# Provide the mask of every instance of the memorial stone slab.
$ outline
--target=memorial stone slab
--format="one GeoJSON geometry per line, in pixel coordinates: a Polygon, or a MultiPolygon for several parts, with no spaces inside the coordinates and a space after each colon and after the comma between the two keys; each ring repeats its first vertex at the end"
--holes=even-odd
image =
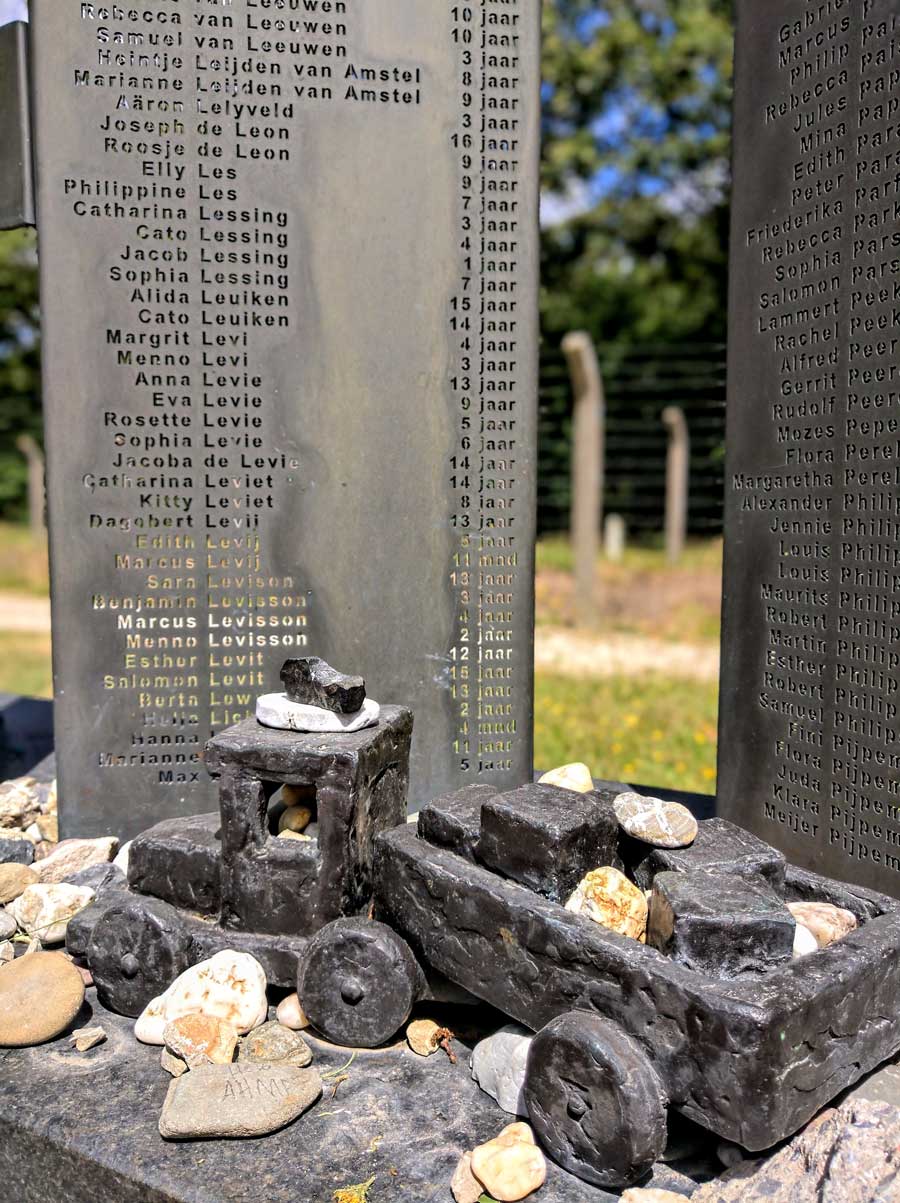
{"type": "Polygon", "coordinates": [[[208,736],[250,715],[257,695],[276,689],[283,660],[313,654],[362,674],[373,697],[412,706],[416,716],[412,794],[416,803],[480,780],[507,789],[531,774],[539,52],[539,0],[488,0],[466,7],[430,0],[308,0],[275,4],[205,0],[143,0],[139,5],[99,6],[72,0],[32,0],[31,37],[41,263],[56,695],[62,834],[133,833],[160,819],[213,809],[214,791],[197,757],[208,736]]]}
{"type": "Polygon", "coordinates": [[[900,258],[897,117],[900,8],[895,0],[740,0],[737,6],[735,154],[731,274],[724,626],[719,759],[719,811],[785,852],[793,863],[900,896],[900,421],[900,258]]]}

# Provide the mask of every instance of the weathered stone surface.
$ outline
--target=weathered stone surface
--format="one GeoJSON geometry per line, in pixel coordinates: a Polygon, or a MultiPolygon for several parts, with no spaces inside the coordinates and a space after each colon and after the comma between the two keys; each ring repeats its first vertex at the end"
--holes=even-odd
{"type": "Polygon", "coordinates": [[[621,1203],[684,1203],[685,1195],[666,1190],[654,1188],[630,1188],[621,1194],[621,1203]]]}
{"type": "Polygon", "coordinates": [[[699,869],[707,869],[746,879],[762,877],[780,894],[784,890],[785,858],[781,853],[754,835],[725,820],[714,818],[698,822],[697,836],[692,846],[682,849],[654,849],[648,854],[646,845],[638,841],[623,842],[622,850],[626,863],[633,868],[635,881],[643,888],[650,888],[655,873],[665,871],[689,872],[699,869]]]}
{"type": "Polygon", "coordinates": [[[813,933],[801,923],[797,923],[794,935],[792,954],[795,960],[818,951],[819,945],[813,933]]]}
{"type": "Polygon", "coordinates": [[[40,1044],[53,1039],[68,1028],[78,1013],[84,1000],[85,988],[78,970],[60,953],[38,953],[0,966],[0,1047],[23,1047],[40,1044]]]}
{"type": "Polygon", "coordinates": [[[525,1093],[529,1114],[542,1145],[557,1162],[586,1181],[601,1186],[619,1187],[633,1184],[646,1174],[666,1146],[666,1108],[661,1081],[641,1046],[616,1025],[594,1014],[575,1011],[557,1017],[542,1029],[534,1039],[529,1055],[525,1093]]]}
{"type": "Polygon", "coordinates": [[[219,812],[166,820],[144,831],[132,841],[128,858],[128,881],[133,890],[165,900],[188,911],[206,915],[217,914],[221,906],[220,867],[221,845],[219,812]]]}
{"type": "Polygon", "coordinates": [[[693,1203],[895,1203],[900,1196],[900,1109],[889,1105],[850,1100],[838,1108],[826,1112],[770,1159],[740,1163],[721,1178],[703,1186],[692,1196],[693,1203]]]}
{"type": "Polygon", "coordinates": [[[304,705],[290,700],[286,694],[272,693],[257,698],[255,713],[257,721],[265,726],[273,729],[303,733],[353,733],[377,725],[381,711],[380,705],[372,699],[366,699],[359,710],[351,714],[338,713],[317,707],[304,705]]]}
{"type": "Polygon", "coordinates": [[[30,865],[34,862],[35,854],[34,843],[26,838],[24,834],[19,838],[13,838],[7,833],[0,835],[0,863],[16,863],[30,865]]]}
{"type": "Polygon", "coordinates": [[[107,1035],[104,1029],[98,1026],[75,1029],[72,1034],[71,1040],[77,1052],[82,1053],[89,1051],[103,1043],[107,1040],[107,1035]]]}
{"type": "MultiPolygon", "coordinates": [[[[376,859],[376,914],[409,941],[425,971],[434,970],[536,1032],[560,1013],[582,1010],[604,1016],[640,1043],[650,1056],[673,1106],[687,1118],[748,1149],[765,1149],[790,1135],[839,1093],[900,1048],[900,1015],[895,1005],[900,979],[900,908],[887,897],[854,887],[854,909],[870,917],[862,928],[820,955],[790,963],[758,979],[719,981],[696,974],[645,945],[622,938],[481,867],[417,838],[405,825],[380,837],[376,859]]],[[[835,900],[847,893],[815,875],[789,869],[786,885],[788,896],[835,900]]]]}
{"type": "Polygon", "coordinates": [[[484,1187],[474,1176],[471,1169],[472,1152],[467,1152],[460,1158],[451,1180],[451,1192],[456,1203],[477,1203],[484,1192],[484,1187]]]}
{"type": "Polygon", "coordinates": [[[228,1065],[234,1060],[238,1042],[238,1033],[233,1025],[218,1017],[197,1012],[193,1012],[175,1018],[167,1024],[163,1033],[163,1041],[166,1048],[191,1068],[207,1064],[228,1065]]]}
{"type": "MultiPolygon", "coordinates": [[[[316,1068],[331,1073],[321,1105],[290,1127],[257,1141],[220,1141],[214,1146],[185,1146],[159,1139],[158,1122],[170,1079],[160,1068],[160,1049],[137,1044],[132,1035],[133,1022],[105,1010],[91,991],[92,1021],[107,1029],[109,1040],[84,1058],[91,1071],[66,1049],[6,1050],[0,1075],[0,1183],[12,1203],[56,1203],[61,1182],[66,1183],[66,1203],[229,1203],[237,1191],[257,1196],[264,1181],[266,1203],[331,1203],[335,1188],[375,1177],[384,1189],[368,1197],[390,1203],[450,1203],[449,1182],[463,1153],[495,1136],[502,1120],[493,1101],[479,1089],[464,1068],[469,1049],[457,1039],[452,1044],[458,1064],[443,1056],[422,1060],[411,1055],[404,1043],[358,1055],[331,1101],[335,1080],[350,1056],[347,1050],[315,1039],[316,1068]]],[[[547,1181],[534,1198],[537,1203],[617,1203],[618,1197],[579,1181],[549,1161],[547,1181]]],[[[695,1184],[677,1169],[657,1165],[652,1183],[689,1193],[695,1184]]],[[[472,1008],[464,1009],[459,1019],[471,1025],[472,1008]]]]}
{"type": "Polygon", "coordinates": [[[281,679],[288,697],[293,701],[306,706],[320,707],[338,714],[350,715],[360,710],[366,700],[366,688],[364,679],[360,676],[342,674],[318,657],[306,657],[286,660],[281,671],[281,679]]]}
{"type": "Polygon", "coordinates": [[[471,1154],[470,1168],[473,1176],[482,1183],[487,1194],[500,1203],[513,1203],[526,1198],[540,1188],[546,1179],[547,1167],[545,1158],[534,1142],[533,1134],[528,1130],[527,1134],[520,1130],[528,1128],[524,1125],[510,1125],[495,1139],[476,1147],[471,1154]]]}
{"type": "Polygon", "coordinates": [[[312,812],[307,806],[299,805],[285,809],[279,819],[279,832],[303,833],[312,821],[312,812]]]}
{"type": "Polygon", "coordinates": [[[87,958],[103,1003],[125,1015],[137,1016],[156,995],[163,993],[198,954],[192,935],[187,929],[182,914],[158,899],[146,898],[112,886],[104,897],[73,921],[67,934],[67,949],[75,956],[87,958]]]}
{"type": "Polygon", "coordinates": [[[594,789],[594,785],[591,772],[588,766],[580,762],[576,762],[559,767],[544,774],[539,779],[539,783],[558,787],[581,793],[588,793],[594,789]]]}
{"type": "Polygon", "coordinates": [[[476,858],[475,850],[480,838],[482,805],[496,796],[496,790],[488,785],[475,784],[436,799],[424,805],[418,813],[417,826],[418,835],[436,845],[444,847],[473,862],[476,858]]]}
{"type": "Polygon", "coordinates": [[[396,1034],[405,1023],[422,988],[419,968],[407,944],[386,925],[366,919],[342,919],[329,924],[311,940],[298,970],[298,994],[313,1026],[334,1042],[353,1047],[372,1048],[384,1043],[396,1034]]]}
{"type": "Polygon", "coordinates": [[[322,1081],[317,1071],[285,1065],[274,1066],[236,1063],[232,1065],[201,1066],[174,1080],[169,1087],[159,1124],[160,1135],[167,1139],[244,1138],[269,1134],[290,1124],[317,1101],[322,1092],[322,1081]]]}
{"type": "Polygon", "coordinates": [[[437,1053],[439,1046],[439,1034],[442,1028],[433,1020],[425,1018],[415,1020],[407,1026],[405,1035],[407,1043],[413,1052],[422,1057],[427,1057],[437,1053]]]}
{"type": "Polygon", "coordinates": [[[626,833],[633,838],[655,847],[670,849],[690,846],[696,838],[698,830],[697,821],[688,809],[681,804],[631,792],[627,792],[617,797],[613,805],[617,819],[626,833]]]}
{"type": "Polygon", "coordinates": [[[820,902],[790,902],[788,908],[798,924],[801,924],[812,933],[819,947],[826,947],[847,935],[858,927],[857,916],[849,910],[820,902]]]}
{"type": "Polygon", "coordinates": [[[528,1116],[528,1111],[524,1091],[527,1061],[534,1034],[518,1025],[508,1025],[478,1043],[473,1051],[470,1064],[472,1076],[486,1093],[495,1099],[501,1109],[511,1115],[528,1116]]]}
{"type": "Polygon", "coordinates": [[[13,863],[0,863],[0,904],[8,904],[20,896],[29,885],[37,884],[39,878],[34,869],[29,866],[13,863]]]}
{"type": "Polygon", "coordinates": [[[65,881],[80,871],[94,866],[108,864],[113,858],[120,843],[116,837],[101,837],[95,839],[69,840],[58,846],[57,850],[38,863],[36,870],[42,883],[56,883],[65,881]]]}
{"type": "Polygon", "coordinates": [[[239,1034],[245,1034],[265,1022],[268,1011],[265,972],[257,960],[246,953],[225,950],[185,970],[161,996],[150,1001],[135,1023],[135,1035],[142,1043],[163,1044],[166,1026],[179,1017],[194,1013],[224,1020],[235,1028],[239,1034]]]}
{"type": "Polygon", "coordinates": [[[306,938],[334,918],[366,911],[371,896],[373,844],[378,833],[403,822],[406,815],[412,716],[407,709],[385,706],[378,726],[358,733],[322,736],[290,734],[269,730],[251,719],[219,734],[207,744],[204,755],[209,772],[222,776],[220,795],[222,822],[222,922],[225,928],[306,938]],[[316,843],[271,838],[263,782],[274,784],[310,785],[316,789],[319,829],[316,843]]]}
{"type": "Polygon", "coordinates": [[[9,940],[5,940],[0,943],[0,964],[5,964],[11,962],[16,958],[15,945],[9,940]]]}
{"type": "Polygon", "coordinates": [[[101,898],[107,891],[118,888],[123,889],[126,884],[125,874],[113,863],[106,864],[101,863],[81,870],[66,878],[67,884],[90,888],[94,890],[96,898],[101,898]]]}
{"type": "Polygon", "coordinates": [[[239,1062],[286,1065],[304,1068],[312,1062],[313,1056],[311,1049],[302,1037],[276,1020],[266,1023],[252,1031],[241,1040],[238,1051],[239,1062]]]}
{"type": "Polygon", "coordinates": [[[36,819],[36,825],[43,839],[43,840],[55,843],[59,841],[59,826],[58,819],[56,814],[42,814],[36,819]]]}
{"type": "Polygon", "coordinates": [[[276,1017],[279,1023],[293,1031],[302,1031],[309,1027],[309,1021],[300,1003],[298,995],[294,993],[289,995],[280,1002],[276,1010],[276,1017]]]}
{"type": "Polygon", "coordinates": [[[645,942],[648,916],[648,904],[644,893],[634,885],[617,869],[608,866],[593,870],[587,874],[566,902],[566,910],[588,918],[612,931],[638,941],[645,942]]]}
{"type": "Polygon", "coordinates": [[[18,932],[18,925],[14,916],[4,909],[0,909],[0,940],[6,940],[11,938],[18,932]]]}
{"type": "Polygon", "coordinates": [[[163,1047],[160,1060],[161,1067],[173,1077],[177,1078],[188,1072],[189,1068],[184,1060],[178,1056],[170,1052],[168,1048],[163,1047]]]}
{"type": "Polygon", "coordinates": [[[32,824],[41,813],[41,801],[46,792],[46,787],[42,787],[34,778],[25,776],[0,783],[0,827],[16,828],[24,830],[32,824]]]}
{"type": "Polygon", "coordinates": [[[491,868],[556,901],[566,900],[588,871],[600,864],[611,864],[617,856],[618,824],[610,805],[595,794],[582,794],[548,785],[529,784],[507,793],[498,795],[483,804],[481,816],[481,835],[476,850],[476,857],[491,868]]]}
{"type": "Polygon", "coordinates": [[[67,923],[71,917],[89,905],[94,896],[94,891],[87,888],[60,883],[47,884],[40,883],[29,886],[7,909],[16,920],[19,926],[26,934],[39,937],[43,944],[58,944],[65,940],[67,923]]]}
{"type": "Polygon", "coordinates": [[[647,937],[648,943],[674,960],[700,973],[723,978],[735,978],[746,973],[763,973],[792,958],[796,924],[783,901],[766,885],[711,872],[666,873],[656,875],[651,898],[647,937]]]}

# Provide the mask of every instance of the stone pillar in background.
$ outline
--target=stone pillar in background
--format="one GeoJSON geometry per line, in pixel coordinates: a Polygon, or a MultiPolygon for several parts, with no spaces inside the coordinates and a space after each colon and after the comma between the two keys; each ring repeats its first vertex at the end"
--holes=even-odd
{"type": "Polygon", "coordinates": [[[28,500],[29,522],[32,533],[36,536],[43,537],[45,529],[45,468],[43,451],[31,435],[22,435],[17,438],[16,443],[18,449],[26,459],[28,471],[28,500]]]}
{"type": "Polygon", "coordinates": [[[568,365],[574,393],[574,407],[572,445],[572,493],[570,529],[575,565],[576,612],[578,620],[582,625],[590,624],[596,617],[597,586],[596,571],[602,521],[604,473],[605,401],[602,379],[594,345],[586,332],[571,332],[564,337],[562,346],[568,365]]]}
{"type": "Polygon", "coordinates": [[[662,420],[668,433],[666,476],[665,542],[668,562],[672,564],[677,563],[683,553],[687,534],[689,494],[690,442],[688,427],[683,410],[676,406],[669,406],[662,412],[662,420]]]}
{"type": "Polygon", "coordinates": [[[618,514],[608,514],[605,520],[604,527],[604,550],[606,558],[613,562],[619,562],[623,559],[627,540],[627,529],[624,517],[618,514]]]}
{"type": "Polygon", "coordinates": [[[34,225],[35,217],[30,114],[28,95],[27,48],[28,28],[24,22],[13,22],[0,28],[0,230],[34,225]]]}

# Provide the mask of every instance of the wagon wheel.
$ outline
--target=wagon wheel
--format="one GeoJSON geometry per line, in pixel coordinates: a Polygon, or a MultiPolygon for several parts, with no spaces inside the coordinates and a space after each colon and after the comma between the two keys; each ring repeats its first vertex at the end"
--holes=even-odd
{"type": "Polygon", "coordinates": [[[372,1048],[385,1043],[399,1030],[408,1018],[419,992],[420,971],[411,950],[400,937],[384,924],[362,918],[344,918],[330,923],[314,936],[301,960],[298,971],[298,992],[303,1008],[313,1025],[334,1043],[355,1047],[372,1048]]]}
{"type": "Polygon", "coordinates": [[[112,907],[98,920],[91,937],[89,963],[101,1003],[119,1014],[136,1017],[152,999],[163,992],[189,965],[190,937],[185,931],[176,910],[164,902],[148,898],[121,903],[112,907]]]}
{"type": "Polygon", "coordinates": [[[529,1113],[542,1145],[561,1166],[588,1183],[603,1187],[626,1187],[645,1175],[664,1150],[666,1142],[666,1101],[660,1079],[640,1046],[611,1022],[589,1012],[574,1011],[553,1019],[534,1037],[527,1062],[525,1093],[529,1113]]]}

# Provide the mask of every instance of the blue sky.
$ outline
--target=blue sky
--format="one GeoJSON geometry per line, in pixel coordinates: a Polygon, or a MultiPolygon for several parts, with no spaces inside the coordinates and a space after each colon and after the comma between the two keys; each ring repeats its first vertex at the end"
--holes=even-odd
{"type": "Polygon", "coordinates": [[[14,20],[22,20],[27,19],[27,7],[26,0],[0,0],[0,26],[14,20]]]}

